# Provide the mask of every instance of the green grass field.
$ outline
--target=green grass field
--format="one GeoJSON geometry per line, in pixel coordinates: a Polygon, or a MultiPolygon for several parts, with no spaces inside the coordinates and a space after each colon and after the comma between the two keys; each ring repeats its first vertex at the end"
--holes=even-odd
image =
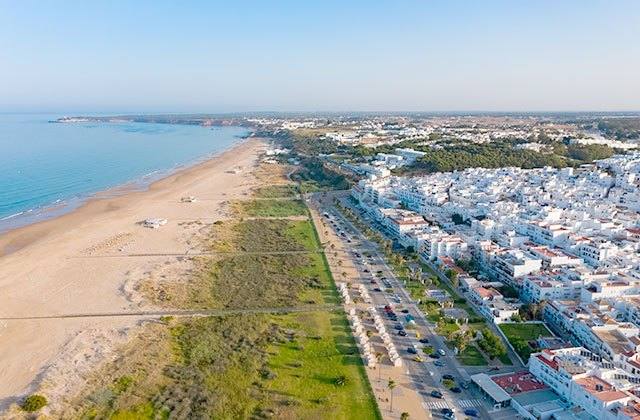
{"type": "Polygon", "coordinates": [[[554,336],[543,323],[508,323],[506,324],[500,324],[499,327],[509,339],[513,338],[525,340],[534,340],[541,336],[554,336]]]}
{"type": "Polygon", "coordinates": [[[535,340],[540,336],[554,336],[543,323],[509,323],[507,324],[500,324],[499,327],[521,358],[526,362],[531,354],[539,349],[531,347],[532,346],[528,343],[535,340]]]}
{"type": "Polygon", "coordinates": [[[300,200],[283,200],[268,199],[264,200],[259,200],[243,201],[239,203],[240,208],[243,214],[249,217],[279,217],[302,216],[308,215],[307,209],[304,203],[300,200]]]}
{"type": "Polygon", "coordinates": [[[257,189],[253,195],[257,198],[288,198],[295,197],[299,193],[298,188],[295,184],[284,184],[282,185],[275,185],[262,187],[257,189]]]}
{"type": "Polygon", "coordinates": [[[472,345],[468,345],[464,351],[460,353],[457,357],[461,364],[467,366],[485,366],[488,364],[486,360],[477,348],[472,345]]]}

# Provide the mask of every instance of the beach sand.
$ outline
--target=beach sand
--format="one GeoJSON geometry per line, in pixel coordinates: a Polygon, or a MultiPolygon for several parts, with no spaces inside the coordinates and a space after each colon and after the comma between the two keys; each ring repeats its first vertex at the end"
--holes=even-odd
{"type": "Polygon", "coordinates": [[[228,201],[246,196],[256,181],[251,173],[266,142],[252,138],[212,159],[174,174],[154,183],[145,191],[131,192],[115,197],[94,199],[72,212],[57,218],[11,231],[0,236],[0,410],[5,409],[26,394],[38,390],[53,394],[67,393],[82,382],[83,375],[111,356],[115,346],[125,342],[131,331],[143,321],[138,317],[104,317],[46,318],[59,315],[107,313],[153,309],[135,289],[136,282],[161,270],[163,276],[180,276],[188,268],[183,256],[199,252],[199,239],[209,224],[227,217],[228,201]],[[169,223],[157,229],[144,228],[138,222],[148,218],[165,218],[169,223]],[[198,201],[191,203],[180,202],[184,196],[194,196],[198,201]],[[6,319],[17,317],[46,317],[42,319],[6,319]]]}

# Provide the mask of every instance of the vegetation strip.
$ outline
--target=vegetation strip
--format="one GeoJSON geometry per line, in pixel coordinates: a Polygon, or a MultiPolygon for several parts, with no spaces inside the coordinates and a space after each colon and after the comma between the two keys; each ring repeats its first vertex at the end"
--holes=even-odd
{"type": "MultiPolygon", "coordinates": [[[[162,302],[192,311],[238,311],[215,317],[205,316],[187,319],[169,316],[143,333],[157,334],[156,341],[145,338],[144,342],[156,342],[158,346],[132,346],[127,356],[104,368],[93,384],[76,397],[74,408],[66,417],[129,419],[144,419],[176,417],[201,418],[381,418],[343,310],[289,311],[295,307],[332,308],[341,307],[324,253],[316,252],[320,247],[317,233],[310,220],[252,220],[244,218],[236,222],[214,224],[209,249],[213,252],[222,250],[241,253],[202,256],[188,284],[170,284],[152,292],[163,298],[162,302]],[[284,249],[302,251],[296,254],[276,255],[267,253],[284,249]]],[[[290,200],[273,200],[269,205],[269,212],[280,214],[290,212],[290,200]]],[[[256,210],[253,205],[239,209],[256,210]]]]}

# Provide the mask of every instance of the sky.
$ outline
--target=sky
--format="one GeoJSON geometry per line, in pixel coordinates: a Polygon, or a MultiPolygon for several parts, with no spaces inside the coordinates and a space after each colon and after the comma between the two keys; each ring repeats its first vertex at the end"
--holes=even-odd
{"type": "Polygon", "coordinates": [[[0,111],[147,112],[332,111],[640,111],[640,1],[542,0],[502,1],[445,0],[389,1],[329,0],[263,1],[62,1],[0,0],[0,111]]]}

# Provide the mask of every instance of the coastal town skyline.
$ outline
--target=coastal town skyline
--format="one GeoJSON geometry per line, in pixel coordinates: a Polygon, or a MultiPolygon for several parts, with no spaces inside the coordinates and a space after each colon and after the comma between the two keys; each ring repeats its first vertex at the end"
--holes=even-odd
{"type": "Polygon", "coordinates": [[[0,419],[23,420],[293,419],[310,420],[640,420],[640,76],[640,2],[628,0],[509,1],[505,0],[307,1],[77,1],[0,0],[0,419]]]}

